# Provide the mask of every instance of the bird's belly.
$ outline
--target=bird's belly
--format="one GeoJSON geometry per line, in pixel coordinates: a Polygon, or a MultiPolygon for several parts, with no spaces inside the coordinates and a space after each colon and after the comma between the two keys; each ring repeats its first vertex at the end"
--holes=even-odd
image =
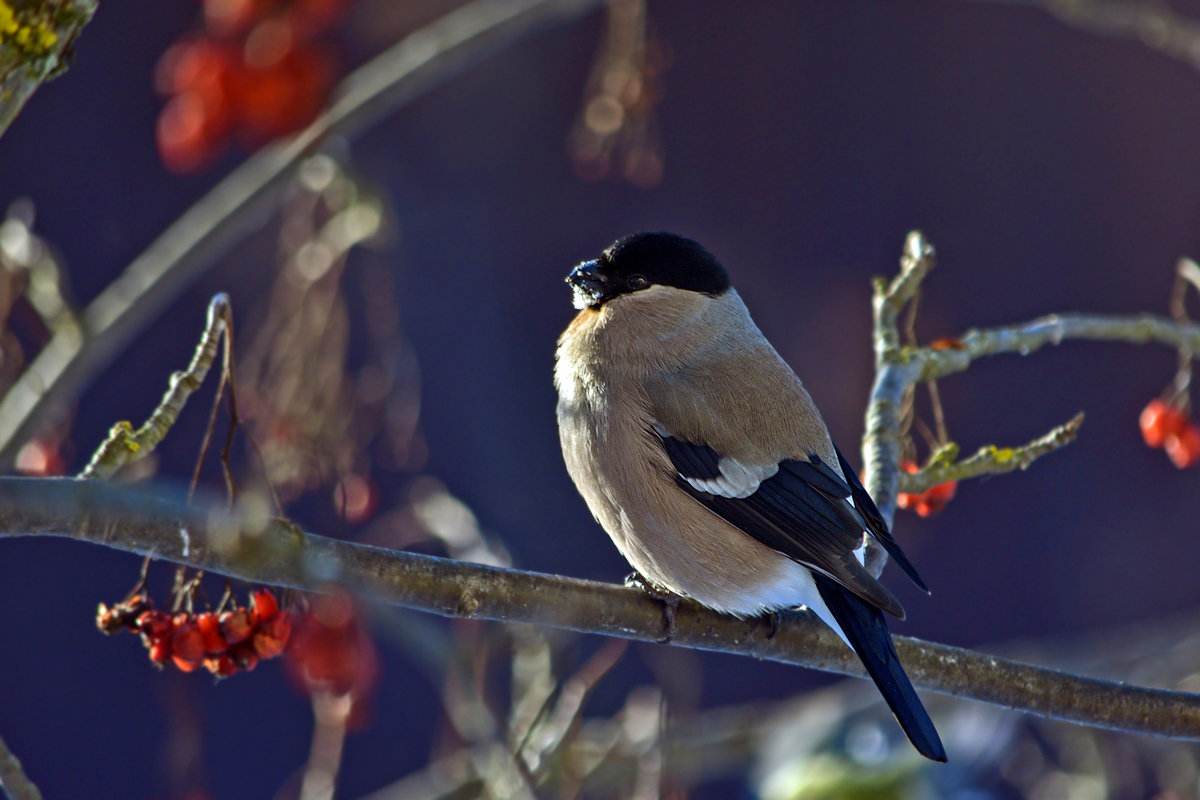
{"type": "Polygon", "coordinates": [[[611,431],[601,437],[593,426],[571,424],[571,410],[560,405],[560,434],[567,468],[594,516],[635,570],[653,585],[690,597],[711,608],[744,617],[784,608],[822,604],[808,569],[724,521],[676,486],[668,459],[649,437],[633,432],[624,437],[611,431]]]}

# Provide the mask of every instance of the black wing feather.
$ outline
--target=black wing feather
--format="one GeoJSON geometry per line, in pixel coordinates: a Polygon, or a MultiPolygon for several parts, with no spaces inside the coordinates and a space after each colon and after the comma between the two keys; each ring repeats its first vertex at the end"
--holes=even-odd
{"type": "Polygon", "coordinates": [[[721,476],[720,455],[709,445],[687,442],[660,430],[658,436],[677,473],[674,479],[682,489],[719,516],[766,545],[834,579],[879,608],[903,619],[904,613],[899,601],[860,564],[853,553],[861,544],[866,521],[847,499],[852,497],[852,487],[814,455],[807,460],[789,459],[782,461],[776,474],[761,481],[756,491],[744,498],[727,497],[698,489],[687,480],[710,480],[721,476]]]}
{"type": "Polygon", "coordinates": [[[866,528],[880,543],[888,554],[902,569],[914,583],[924,591],[929,591],[913,565],[908,560],[891,534],[877,507],[857,476],[839,449],[835,447],[841,469],[846,478],[856,506],[866,523],[866,528]]]}
{"type": "Polygon", "coordinates": [[[946,753],[934,726],[902,667],[882,612],[824,575],[814,574],[814,581],[827,607],[836,620],[913,746],[925,757],[942,763],[947,760],[946,753]]]}

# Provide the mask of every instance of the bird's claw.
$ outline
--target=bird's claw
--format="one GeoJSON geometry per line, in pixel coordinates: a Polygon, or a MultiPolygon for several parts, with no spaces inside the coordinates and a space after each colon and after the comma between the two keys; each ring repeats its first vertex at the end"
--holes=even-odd
{"type": "Polygon", "coordinates": [[[779,631],[782,625],[783,617],[782,613],[778,611],[769,611],[767,616],[770,628],[766,638],[769,640],[773,639],[779,631]]]}
{"type": "Polygon", "coordinates": [[[656,586],[647,580],[639,573],[634,571],[625,578],[624,583],[626,587],[639,589],[654,599],[663,604],[664,636],[657,641],[661,643],[670,643],[674,638],[677,631],[677,613],[681,598],[679,595],[662,588],[656,586]]]}

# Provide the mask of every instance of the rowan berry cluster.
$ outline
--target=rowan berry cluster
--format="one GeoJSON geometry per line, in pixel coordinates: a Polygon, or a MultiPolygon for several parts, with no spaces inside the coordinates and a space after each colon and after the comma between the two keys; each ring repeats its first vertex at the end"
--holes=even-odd
{"type": "Polygon", "coordinates": [[[252,593],[249,606],[237,606],[219,613],[208,611],[196,614],[189,612],[169,612],[156,608],[146,595],[138,593],[112,607],[100,603],[95,623],[102,633],[111,634],[124,630],[139,633],[152,663],[161,666],[171,663],[182,672],[192,672],[201,666],[221,679],[239,672],[253,670],[259,661],[277,657],[287,648],[296,616],[289,608],[281,610],[273,593],[264,587],[252,593]]]}
{"type": "MultiPolygon", "coordinates": [[[[956,493],[957,481],[949,481],[935,486],[921,493],[899,493],[897,497],[897,504],[899,508],[913,510],[921,517],[929,517],[943,510],[956,493]]],[[[906,460],[899,465],[903,471],[910,474],[915,473],[920,469],[915,462],[906,460]]]]}
{"type": "Polygon", "coordinates": [[[221,152],[233,134],[252,147],[295,131],[312,122],[324,106],[333,83],[334,65],[329,50],[317,40],[339,17],[346,0],[203,0],[206,30],[186,36],[167,49],[156,70],[156,88],[169,99],[157,122],[157,144],[166,167],[179,173],[197,170],[221,152]]]}
{"type": "Polygon", "coordinates": [[[1156,397],[1144,408],[1139,418],[1139,424],[1144,440],[1149,447],[1156,448],[1162,447],[1173,464],[1180,470],[1200,464],[1200,426],[1191,420],[1185,408],[1156,397]]]}

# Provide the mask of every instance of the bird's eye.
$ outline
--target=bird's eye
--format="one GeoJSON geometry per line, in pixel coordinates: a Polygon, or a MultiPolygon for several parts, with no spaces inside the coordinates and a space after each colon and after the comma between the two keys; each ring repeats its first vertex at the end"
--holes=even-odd
{"type": "Polygon", "coordinates": [[[644,288],[649,284],[645,276],[639,274],[635,274],[627,277],[627,284],[630,289],[635,290],[639,290],[644,288]]]}

